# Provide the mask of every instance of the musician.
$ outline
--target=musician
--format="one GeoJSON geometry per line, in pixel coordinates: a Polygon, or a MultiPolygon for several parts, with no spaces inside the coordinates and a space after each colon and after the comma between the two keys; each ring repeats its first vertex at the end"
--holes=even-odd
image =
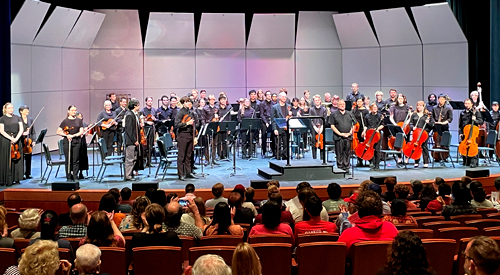
{"type": "MultiPolygon", "coordinates": [[[[228,147],[227,142],[229,131],[225,131],[225,129],[221,129],[217,134],[218,138],[217,139],[217,153],[220,160],[228,159],[228,147]]],[[[227,105],[227,99],[225,95],[220,95],[219,98],[218,108],[219,122],[226,121],[231,121],[231,117],[230,112],[232,108],[227,105]]]]}
{"type": "MultiPolygon", "coordinates": [[[[238,112],[237,117],[238,122],[241,123],[243,119],[248,118],[256,118],[256,114],[254,108],[251,107],[251,100],[246,98],[243,102],[242,106],[238,112]]],[[[247,159],[251,157],[251,151],[249,151],[251,145],[250,138],[250,131],[248,130],[242,130],[241,134],[242,142],[242,157],[243,159],[247,159]]],[[[258,133],[257,129],[252,129],[253,133],[252,135],[254,136],[258,133]]]]}
{"type": "MultiPolygon", "coordinates": [[[[327,103],[331,103],[331,94],[327,92],[327,93],[324,94],[324,102],[327,103]]],[[[313,98],[313,104],[314,102],[314,96],[313,98]]]]}
{"type": "Polygon", "coordinates": [[[19,184],[23,177],[24,162],[22,152],[22,145],[21,138],[24,131],[23,122],[21,118],[14,114],[14,106],[10,103],[6,103],[3,107],[3,115],[0,119],[0,185],[3,186],[5,185],[10,186],[13,184],[19,184]],[[15,160],[11,158],[11,145],[17,145],[19,152],[19,159],[15,160]]]}
{"type": "Polygon", "coordinates": [[[196,108],[200,105],[199,104],[198,91],[195,89],[194,88],[191,92],[191,94],[193,102],[193,107],[196,108]]]}
{"type": "Polygon", "coordinates": [[[124,151],[123,144],[123,136],[122,134],[124,130],[123,125],[123,120],[128,110],[128,105],[127,98],[123,97],[121,97],[119,103],[120,101],[120,106],[119,108],[115,110],[116,116],[116,122],[118,123],[116,126],[116,141],[117,145],[118,155],[122,155],[124,151]]]}
{"type": "Polygon", "coordinates": [[[496,127],[500,119],[499,104],[497,101],[493,101],[491,105],[491,109],[490,114],[492,118],[492,122],[490,123],[489,124],[489,129],[491,130],[496,129],[496,127]]]}
{"type": "MultiPolygon", "coordinates": [[[[177,97],[170,97],[169,115],[169,119],[173,122],[174,121],[177,113],[180,109],[178,105],[178,101],[177,97]]],[[[172,133],[174,132],[174,127],[173,123],[172,124],[169,131],[172,133]]],[[[205,101],[206,103],[206,100],[205,101]]]]}
{"type": "MultiPolygon", "coordinates": [[[[267,133],[272,131],[271,118],[271,110],[273,105],[272,100],[272,96],[270,91],[266,91],[265,96],[265,100],[259,104],[260,113],[260,117],[262,121],[261,128],[262,126],[261,133],[261,153],[264,158],[267,150],[267,142],[266,144],[267,137],[267,133]]],[[[273,157],[276,157],[275,152],[276,145],[275,135],[270,135],[271,144],[271,148],[273,152],[273,157]]]]}
{"type": "Polygon", "coordinates": [[[479,100],[479,92],[477,90],[470,92],[470,97],[473,107],[479,108],[478,109],[478,110],[482,109],[486,109],[486,108],[483,102],[479,100]]]}
{"type": "MultiPolygon", "coordinates": [[[[392,124],[397,126],[400,122],[404,124],[409,117],[410,108],[407,104],[407,101],[406,96],[400,93],[397,97],[397,104],[390,107],[390,120],[392,124]]],[[[400,165],[402,164],[401,154],[398,154],[398,159],[397,164],[400,165]]],[[[408,139],[408,136],[406,136],[406,139],[408,139]]],[[[408,162],[408,160],[405,161],[408,162]]]]}
{"type": "MultiPolygon", "coordinates": [[[[417,101],[416,109],[411,116],[409,124],[411,128],[414,132],[417,128],[425,130],[428,134],[434,126],[434,120],[431,113],[427,110],[424,101],[417,101]]],[[[422,156],[424,164],[423,167],[427,169],[430,160],[429,156],[428,143],[428,138],[421,144],[422,152],[422,156]]],[[[416,159],[414,166],[416,169],[419,165],[420,159],[416,159]]],[[[413,139],[418,138],[413,133],[413,139]]]]}
{"type": "MultiPolygon", "coordinates": [[[[209,95],[208,98],[209,100],[207,105],[205,105],[203,109],[202,124],[205,125],[213,121],[218,121],[219,117],[218,112],[218,108],[215,103],[216,99],[214,95],[209,95]]],[[[216,151],[216,147],[218,140],[218,136],[216,132],[212,132],[208,129],[206,133],[208,135],[212,135],[211,156],[209,154],[209,149],[207,146],[205,149],[205,158],[208,163],[215,165],[220,165],[215,159],[216,151]]]]}
{"type": "Polygon", "coordinates": [[[438,97],[438,104],[434,107],[432,112],[432,116],[435,122],[434,131],[438,132],[438,137],[435,143],[436,147],[440,147],[440,143],[443,131],[449,131],[449,125],[453,120],[453,111],[451,107],[447,102],[447,96],[444,94],[440,94],[438,97]]]}
{"type": "Polygon", "coordinates": [[[390,108],[391,107],[395,105],[397,105],[397,95],[398,95],[396,90],[394,89],[390,89],[389,93],[390,97],[386,100],[386,104],[388,104],[390,108]]]}
{"type": "Polygon", "coordinates": [[[332,99],[332,103],[330,107],[330,113],[331,113],[338,110],[338,103],[340,99],[341,98],[337,95],[333,95],[332,99]]]}
{"type": "MultiPolygon", "coordinates": [[[[29,108],[26,104],[19,107],[19,113],[23,123],[23,128],[24,130],[21,138],[23,145],[23,149],[25,149],[24,146],[30,146],[32,150],[35,145],[36,134],[35,129],[33,123],[33,118],[28,116],[30,112],[29,108]],[[31,139],[31,144],[28,144],[28,139],[31,139]]],[[[31,172],[32,152],[29,153],[25,150],[23,150],[24,164],[24,179],[31,179],[31,172]]]]}
{"type": "Polygon", "coordinates": [[[107,150],[106,156],[111,156],[113,152],[113,144],[116,131],[116,126],[118,123],[115,118],[116,118],[116,113],[112,110],[112,105],[111,101],[107,100],[104,103],[104,110],[100,112],[98,116],[96,121],[102,121],[97,125],[103,128],[101,132],[103,138],[106,146],[107,150]]]}
{"type": "Polygon", "coordinates": [[[250,107],[256,111],[255,118],[259,118],[259,106],[260,102],[257,99],[257,94],[255,90],[250,90],[249,93],[250,107]]]}
{"type": "MultiPolygon", "coordinates": [[[[298,151],[298,147],[300,144],[300,139],[301,133],[300,129],[292,129],[293,131],[292,136],[292,140],[293,144],[297,145],[297,147],[292,147],[292,159],[297,157],[298,151]]],[[[302,109],[299,106],[299,99],[295,96],[292,100],[291,108],[292,116],[296,117],[300,117],[302,109]]]]}
{"type": "MultiPolygon", "coordinates": [[[[353,134],[356,134],[359,141],[362,142],[364,141],[363,133],[365,130],[364,124],[365,126],[364,118],[369,112],[364,106],[364,98],[358,98],[356,102],[355,101],[356,105],[352,112],[359,126],[359,128],[358,132],[353,134]]],[[[358,167],[362,167],[363,165],[363,161],[358,155],[357,159],[357,163],[356,166],[358,167]]]]}
{"type": "Polygon", "coordinates": [[[316,145],[319,145],[319,141],[324,143],[324,137],[323,140],[319,140],[319,136],[323,134],[324,124],[327,119],[327,111],[325,107],[320,103],[322,103],[320,95],[315,95],[313,98],[313,107],[310,108],[310,116],[316,116],[323,117],[325,120],[317,119],[311,119],[311,131],[313,135],[314,140],[314,144],[312,144],[312,153],[313,159],[317,159],[317,149],[320,148],[320,159],[323,160],[324,149],[324,145],[322,150],[320,146],[317,147],[316,145]]]}
{"type": "MultiPolygon", "coordinates": [[[[461,111],[459,119],[459,133],[462,140],[469,138],[464,135],[464,127],[471,124],[473,121],[475,126],[481,125],[483,122],[483,120],[480,112],[474,107],[471,99],[467,99],[464,101],[465,109],[461,111]]],[[[472,169],[478,165],[479,158],[479,154],[475,155],[477,156],[472,157],[468,157],[462,156],[463,160],[462,165],[466,166],[470,166],[472,169]]],[[[472,131],[472,129],[469,130],[472,131]]]]}
{"type": "Polygon", "coordinates": [[[359,92],[359,85],[356,83],[352,83],[351,86],[351,90],[353,91],[346,96],[346,101],[350,101],[352,105],[354,103],[359,99],[362,98],[364,98],[364,96],[363,94],[359,92]]]}
{"type": "Polygon", "coordinates": [[[157,130],[160,135],[162,135],[169,132],[170,111],[169,108],[170,102],[168,96],[164,95],[161,98],[161,103],[162,103],[158,110],[158,118],[159,124],[158,122],[157,130]]]}
{"type": "Polygon", "coordinates": [[[353,129],[356,122],[353,114],[345,109],[345,101],[341,99],[338,104],[338,111],[331,113],[329,120],[332,129],[334,133],[334,138],[336,155],[337,159],[337,167],[340,169],[345,170],[347,174],[351,174],[349,170],[350,166],[351,146],[353,129]]]}
{"type": "Polygon", "coordinates": [[[80,140],[79,165],[79,174],[78,178],[81,179],[86,179],[83,175],[83,171],[87,171],[87,173],[89,169],[88,152],[86,137],[89,133],[88,129],[90,125],[86,123],[85,123],[83,114],[77,111],[76,116],[78,118],[82,120],[83,128],[84,133],[80,136],[80,140]]]}
{"type": "Polygon", "coordinates": [[[304,100],[305,98],[305,103],[310,107],[312,103],[312,100],[310,98],[310,91],[308,90],[304,90],[303,95],[304,100]]]}
{"type": "Polygon", "coordinates": [[[257,92],[257,99],[259,102],[260,103],[264,101],[265,101],[265,95],[264,93],[260,88],[257,92]]]}
{"type": "MultiPolygon", "coordinates": [[[[195,179],[196,177],[192,174],[191,165],[191,157],[193,152],[194,146],[197,142],[194,132],[195,116],[192,110],[193,104],[189,97],[185,96],[186,97],[182,97],[180,101],[183,106],[176,115],[174,124],[176,129],[178,129],[177,139],[178,141],[178,148],[177,167],[179,179],[183,181],[187,178],[195,179]]],[[[208,99],[214,99],[214,95],[210,95],[208,99]]]]}
{"type": "Polygon", "coordinates": [[[141,112],[142,116],[142,119],[149,117],[144,123],[144,129],[147,140],[147,144],[144,149],[145,167],[152,167],[151,160],[151,156],[153,152],[155,135],[155,124],[157,120],[157,116],[158,112],[156,108],[153,107],[153,97],[149,96],[145,98],[145,105],[141,112]]]}
{"type": "Polygon", "coordinates": [[[57,130],[57,134],[63,137],[63,147],[65,158],[65,166],[66,176],[67,180],[78,180],[80,158],[79,154],[80,150],[80,140],[83,133],[83,121],[76,117],[77,109],[73,104],[68,107],[68,117],[61,122],[57,130]]]}
{"type": "Polygon", "coordinates": [[[365,96],[364,100],[364,104],[365,108],[367,108],[368,110],[370,103],[370,98],[369,96],[365,96]]]}
{"type": "Polygon", "coordinates": [[[115,93],[110,93],[109,96],[109,100],[112,104],[112,108],[110,108],[114,111],[118,109],[120,105],[118,101],[117,102],[117,97],[115,93]]]}
{"type": "Polygon", "coordinates": [[[200,93],[200,101],[201,99],[205,100],[205,102],[207,101],[206,94],[206,90],[201,90],[200,93]]]}
{"type": "Polygon", "coordinates": [[[130,181],[134,179],[133,170],[135,169],[137,160],[139,159],[140,147],[140,122],[138,117],[138,113],[140,108],[140,104],[137,99],[133,98],[128,103],[128,109],[123,119],[124,137],[125,165],[124,163],[125,169],[124,167],[125,172],[124,176],[126,181],[130,181]]]}
{"type": "Polygon", "coordinates": [[[428,95],[428,101],[426,105],[426,109],[430,112],[432,113],[434,106],[438,105],[437,104],[437,99],[435,94],[432,93],[428,95]]]}
{"type": "MultiPolygon", "coordinates": [[[[279,97],[279,93],[283,92],[285,93],[287,97],[286,100],[286,104],[291,105],[291,101],[288,97],[288,92],[286,88],[282,88],[279,90],[278,97],[279,97]]],[[[278,99],[279,102],[279,98],[278,99]]]]}
{"type": "MultiPolygon", "coordinates": [[[[376,102],[369,104],[369,113],[364,116],[364,121],[365,127],[361,135],[364,141],[367,139],[366,133],[368,129],[374,129],[380,132],[384,128],[383,117],[379,111],[376,102]]],[[[381,144],[381,139],[375,144],[373,145],[374,151],[374,157],[370,161],[370,171],[379,171],[379,165],[381,156],[380,152],[381,144]]],[[[382,132],[381,135],[382,137],[382,132]]]]}
{"type": "Polygon", "coordinates": [[[272,127],[274,134],[278,139],[278,144],[276,144],[276,150],[279,150],[279,154],[277,153],[275,154],[277,159],[287,159],[288,155],[288,135],[284,128],[279,128],[275,120],[277,118],[285,118],[291,115],[291,106],[286,103],[287,99],[285,91],[279,94],[279,100],[277,104],[273,105],[271,112],[271,121],[272,127]]]}

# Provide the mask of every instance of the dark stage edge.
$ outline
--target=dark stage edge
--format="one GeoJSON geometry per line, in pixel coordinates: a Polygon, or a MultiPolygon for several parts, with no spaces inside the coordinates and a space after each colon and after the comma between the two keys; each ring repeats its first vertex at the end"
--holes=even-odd
{"type": "MultiPolygon", "coordinates": [[[[238,184],[242,184],[246,187],[250,185],[251,181],[267,181],[262,177],[258,175],[258,169],[265,169],[270,167],[270,160],[260,158],[249,161],[238,159],[236,163],[237,168],[235,175],[231,176],[234,172],[232,162],[220,162],[221,165],[213,168],[209,166],[204,167],[203,172],[208,173],[205,177],[186,181],[178,180],[175,167],[168,168],[165,180],[161,181],[161,176],[154,178],[156,167],[152,168],[150,174],[148,169],[140,172],[140,181],[145,183],[158,182],[160,189],[183,189],[187,183],[194,183],[197,189],[211,189],[212,185],[218,182],[224,183],[225,188],[231,188],[238,184]]],[[[466,175],[466,171],[470,167],[463,167],[455,162],[455,169],[447,162],[446,167],[442,167],[438,164],[433,168],[423,168],[421,163],[420,168],[413,168],[413,163],[409,162],[407,170],[396,168],[394,161],[388,161],[387,170],[370,171],[368,167],[355,168],[353,174],[337,178],[338,174],[326,179],[308,178],[303,178],[280,180],[281,187],[294,187],[300,182],[306,180],[314,186],[325,186],[332,182],[342,185],[359,185],[362,181],[370,179],[370,176],[396,176],[399,182],[407,182],[412,179],[431,180],[438,176],[446,179],[459,178],[466,175]]],[[[111,166],[107,168],[106,175],[102,183],[87,179],[79,181],[80,190],[106,190],[114,188],[132,187],[132,182],[126,182],[120,179],[120,174],[118,166],[111,166]]],[[[51,190],[51,183],[65,180],[63,168],[55,179],[55,168],[47,184],[41,184],[39,180],[34,179],[21,181],[21,184],[8,187],[0,186],[0,191],[8,189],[46,189],[51,190]]],[[[292,166],[304,167],[321,165],[321,161],[306,157],[301,160],[291,160],[292,166]]],[[[489,169],[491,174],[500,174],[500,168],[496,162],[488,165],[481,159],[479,169],[489,169]]],[[[32,176],[36,178],[40,176],[40,156],[36,154],[33,158],[32,176]]],[[[201,175],[201,168],[198,164],[197,174],[201,175]]],[[[327,167],[335,167],[332,162],[328,162],[327,167]]],[[[94,173],[96,174],[99,168],[96,164],[94,173]]],[[[88,174],[92,177],[92,165],[88,174]]],[[[283,163],[284,161],[271,161],[274,163],[279,162],[283,163]]],[[[45,169],[45,162],[42,167],[45,169]]]]}

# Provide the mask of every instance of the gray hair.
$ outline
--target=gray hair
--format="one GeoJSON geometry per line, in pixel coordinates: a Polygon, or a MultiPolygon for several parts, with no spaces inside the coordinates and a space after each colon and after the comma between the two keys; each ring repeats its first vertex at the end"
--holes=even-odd
{"type": "Polygon", "coordinates": [[[38,225],[40,220],[40,216],[38,213],[38,209],[31,208],[23,211],[21,215],[20,215],[18,219],[19,225],[21,229],[32,230],[36,229],[38,225]]]}
{"type": "Polygon", "coordinates": [[[192,275],[231,275],[231,268],[227,265],[222,257],[218,255],[211,254],[207,254],[198,258],[195,262],[192,269],[192,275]]]}
{"type": "Polygon", "coordinates": [[[100,259],[101,255],[101,250],[96,246],[92,244],[84,244],[77,249],[76,254],[76,258],[75,265],[77,269],[80,274],[84,273],[87,274],[95,273],[101,263],[100,259]]]}

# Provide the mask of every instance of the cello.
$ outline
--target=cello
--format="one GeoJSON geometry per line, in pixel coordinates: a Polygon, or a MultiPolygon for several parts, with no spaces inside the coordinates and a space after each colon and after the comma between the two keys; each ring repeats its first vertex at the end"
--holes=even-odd
{"type": "Polygon", "coordinates": [[[355,148],[355,154],[360,158],[367,161],[371,160],[373,158],[375,149],[374,150],[374,146],[380,139],[380,132],[376,129],[379,127],[385,116],[386,115],[382,114],[381,119],[377,127],[367,130],[365,137],[365,140],[361,143],[355,148]]]}
{"type": "MultiPolygon", "coordinates": [[[[405,144],[403,148],[403,154],[409,158],[409,159],[413,159],[415,160],[420,159],[420,158],[422,154],[422,145],[427,139],[429,135],[425,129],[427,125],[428,114],[423,114],[426,116],[426,120],[424,125],[422,128],[418,128],[413,131],[413,134],[411,142],[405,144]]],[[[417,123],[418,125],[418,120],[417,123]]]]}
{"type": "MultiPolygon", "coordinates": [[[[471,124],[466,125],[463,130],[464,139],[459,145],[458,149],[460,154],[465,157],[474,157],[479,153],[478,146],[476,139],[477,138],[479,134],[479,130],[478,126],[474,125],[474,121],[475,120],[471,119],[471,124]]],[[[476,113],[476,109],[474,107],[474,111],[473,115],[474,117],[476,113]]]]}
{"type": "MultiPolygon", "coordinates": [[[[397,125],[402,129],[405,136],[406,137],[407,137],[410,131],[409,120],[410,122],[410,116],[412,112],[412,106],[410,106],[408,110],[408,112],[407,116],[403,122],[398,122],[397,125]]],[[[396,138],[395,136],[391,136],[388,141],[388,147],[392,150],[394,150],[394,146],[396,138]]],[[[403,148],[406,144],[406,142],[404,139],[403,142],[403,148]]]]}

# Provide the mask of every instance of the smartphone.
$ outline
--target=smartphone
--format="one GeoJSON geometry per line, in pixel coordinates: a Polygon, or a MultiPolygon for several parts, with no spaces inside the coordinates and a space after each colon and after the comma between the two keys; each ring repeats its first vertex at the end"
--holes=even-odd
{"type": "Polygon", "coordinates": [[[499,197],[499,192],[491,192],[491,201],[494,202],[498,201],[499,197]]]}
{"type": "Polygon", "coordinates": [[[181,206],[183,207],[188,206],[188,201],[186,200],[180,200],[178,201],[181,206]]]}

